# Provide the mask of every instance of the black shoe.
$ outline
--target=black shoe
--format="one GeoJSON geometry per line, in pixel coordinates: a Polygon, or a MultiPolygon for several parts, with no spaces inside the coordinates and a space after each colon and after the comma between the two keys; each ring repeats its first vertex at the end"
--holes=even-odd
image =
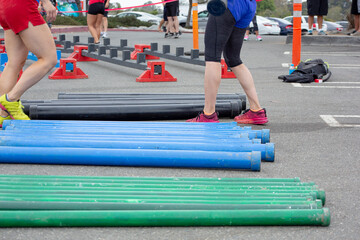
{"type": "Polygon", "coordinates": [[[179,38],[179,33],[177,33],[179,32],[175,33],[174,38],[179,38]]]}
{"type": "Polygon", "coordinates": [[[164,38],[166,38],[170,37],[169,34],[170,33],[165,33],[164,38]]]}

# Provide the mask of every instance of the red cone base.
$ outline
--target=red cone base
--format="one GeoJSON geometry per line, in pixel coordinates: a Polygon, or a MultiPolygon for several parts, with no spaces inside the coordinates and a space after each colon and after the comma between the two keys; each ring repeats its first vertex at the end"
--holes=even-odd
{"type": "MultiPolygon", "coordinates": [[[[5,45],[1,44],[0,45],[0,53],[6,53],[5,45]]],[[[1,40],[1,39],[0,38],[0,40],[1,40]]]]}
{"type": "Polygon", "coordinates": [[[80,62],[97,61],[99,60],[90,57],[82,56],[82,50],[88,50],[88,46],[82,45],[75,45],[74,47],[74,51],[69,57],[69,58],[73,58],[79,62],[80,62]]]}
{"type": "Polygon", "coordinates": [[[226,64],[224,59],[221,59],[221,76],[222,80],[224,78],[236,78],[235,74],[228,68],[227,64],[226,64]]]}
{"type": "Polygon", "coordinates": [[[60,59],[60,67],[55,70],[48,78],[51,79],[81,79],[88,78],[88,74],[87,76],[81,69],[76,67],[76,59],[72,58],[68,58],[64,59],[60,59]],[[69,64],[69,63],[73,65],[73,70],[70,71],[66,70],[66,65],[69,64]]]}
{"type": "Polygon", "coordinates": [[[148,64],[148,68],[151,68],[143,73],[137,78],[136,79],[137,82],[173,82],[178,80],[172,76],[169,72],[165,70],[165,62],[159,62],[149,61],[148,64]]]}
{"type": "MultiPolygon", "coordinates": [[[[143,53],[144,51],[144,49],[151,49],[151,46],[150,45],[142,44],[137,44],[135,45],[135,49],[131,54],[131,60],[136,60],[137,58],[137,54],[139,53],[143,53]]],[[[153,56],[146,54],[146,58],[144,59],[149,60],[156,60],[161,58],[154,56],[153,56]]]]}

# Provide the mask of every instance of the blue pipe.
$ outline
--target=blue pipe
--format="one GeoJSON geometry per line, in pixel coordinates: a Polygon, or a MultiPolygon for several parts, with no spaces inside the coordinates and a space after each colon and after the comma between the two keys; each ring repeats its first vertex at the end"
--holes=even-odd
{"type": "Polygon", "coordinates": [[[83,148],[99,148],[132,149],[147,149],[170,150],[178,150],[215,151],[238,152],[248,152],[257,151],[261,152],[261,159],[267,161],[274,161],[274,143],[260,144],[236,143],[227,144],[211,143],[205,143],[197,141],[185,142],[173,142],[154,140],[130,141],[127,139],[117,141],[95,138],[83,140],[75,139],[62,139],[54,138],[51,136],[37,136],[37,139],[20,136],[15,137],[11,136],[4,137],[0,136],[0,146],[29,147],[42,147],[83,148]]]}
{"type": "MultiPolygon", "coordinates": [[[[60,125],[68,125],[72,126],[76,125],[85,126],[114,126],[112,125],[121,126],[132,126],[136,127],[141,126],[170,127],[175,127],[182,126],[198,128],[198,127],[215,128],[239,128],[236,122],[220,123],[204,123],[172,122],[159,122],[127,121],[73,121],[65,120],[61,121],[55,120],[33,120],[29,121],[21,120],[6,120],[3,122],[3,126],[8,126],[12,125],[16,126],[33,125],[31,126],[38,125],[53,125],[51,126],[60,125]]],[[[245,126],[242,128],[250,130],[252,128],[249,126],[245,126]]]]}
{"type": "Polygon", "coordinates": [[[186,131],[186,129],[180,130],[174,131],[176,130],[171,131],[168,129],[156,129],[152,130],[140,129],[103,129],[83,128],[85,129],[77,128],[51,129],[52,128],[28,128],[22,129],[11,126],[7,126],[5,130],[15,132],[22,132],[27,135],[33,133],[33,132],[53,134],[60,133],[83,134],[89,134],[96,135],[94,134],[111,135],[120,135],[125,137],[132,136],[180,136],[184,137],[199,136],[207,136],[213,138],[219,139],[224,138],[232,138],[236,139],[243,138],[254,139],[258,138],[261,139],[261,143],[268,143],[270,138],[269,131],[265,131],[268,129],[261,130],[241,131],[230,131],[226,132],[213,130],[198,130],[200,131],[192,130],[186,131]]]}
{"type": "Polygon", "coordinates": [[[258,171],[260,170],[261,156],[261,152],[244,152],[240,153],[216,151],[192,151],[188,150],[184,151],[172,150],[153,150],[143,149],[139,150],[133,149],[77,148],[60,148],[38,147],[16,147],[0,146],[1,157],[0,160],[1,163],[20,163],[43,164],[63,164],[86,165],[101,165],[124,166],[161,167],[178,167],[201,168],[216,168],[239,169],[258,171]]]}
{"type": "MultiPolygon", "coordinates": [[[[228,143],[240,144],[244,143],[253,144],[260,144],[262,140],[258,139],[254,139],[250,140],[246,134],[240,134],[244,136],[240,138],[214,138],[207,136],[194,136],[196,135],[188,136],[144,136],[138,135],[130,136],[126,136],[126,141],[155,141],[178,142],[192,142],[196,141],[205,143],[230,144],[228,143]]],[[[35,140],[39,137],[50,137],[56,139],[71,139],[75,140],[102,139],[115,141],[124,140],[124,136],[120,135],[111,135],[92,133],[94,134],[84,134],[80,133],[78,134],[55,132],[50,133],[46,132],[36,132],[36,134],[30,132],[26,132],[26,137],[35,140]]],[[[24,132],[18,131],[0,131],[0,136],[24,137],[24,132]]]]}

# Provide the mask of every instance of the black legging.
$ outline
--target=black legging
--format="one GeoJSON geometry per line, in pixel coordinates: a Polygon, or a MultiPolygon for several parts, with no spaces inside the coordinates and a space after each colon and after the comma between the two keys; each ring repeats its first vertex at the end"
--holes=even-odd
{"type": "MultiPolygon", "coordinates": [[[[253,19],[252,19],[254,31],[258,31],[258,26],[257,22],[256,15],[254,15],[253,19]]],[[[246,30],[250,30],[250,29],[249,25],[246,29],[246,30]]]]}
{"type": "Polygon", "coordinates": [[[232,14],[228,8],[224,14],[216,17],[210,14],[208,20],[205,33],[205,61],[220,62],[222,53],[223,53],[226,64],[230,67],[235,67],[243,63],[240,58],[240,53],[246,29],[247,28],[241,28],[235,27],[236,22],[232,14]]]}

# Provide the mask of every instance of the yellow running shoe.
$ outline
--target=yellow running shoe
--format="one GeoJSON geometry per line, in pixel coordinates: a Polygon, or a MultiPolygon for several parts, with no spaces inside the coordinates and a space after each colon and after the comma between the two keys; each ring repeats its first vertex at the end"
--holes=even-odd
{"type": "Polygon", "coordinates": [[[6,96],[5,94],[0,97],[0,108],[8,113],[11,119],[20,120],[30,120],[30,119],[23,111],[23,106],[20,101],[10,102],[6,100],[6,96]]]}

